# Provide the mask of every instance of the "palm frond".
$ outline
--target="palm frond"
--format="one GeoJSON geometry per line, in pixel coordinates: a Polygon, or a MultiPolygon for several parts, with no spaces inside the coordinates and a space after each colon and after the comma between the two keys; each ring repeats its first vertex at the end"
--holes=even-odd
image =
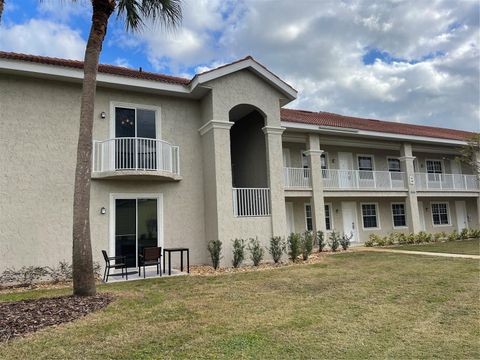
{"type": "Polygon", "coordinates": [[[117,6],[117,16],[125,18],[126,29],[130,31],[140,31],[145,25],[145,21],[150,20],[155,23],[159,23],[166,28],[175,28],[180,24],[182,19],[181,0],[119,0],[117,6]]]}

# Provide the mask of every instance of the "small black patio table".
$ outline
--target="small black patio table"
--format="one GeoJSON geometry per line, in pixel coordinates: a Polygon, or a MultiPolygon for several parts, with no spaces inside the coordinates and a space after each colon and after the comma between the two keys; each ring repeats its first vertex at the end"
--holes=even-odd
{"type": "Polygon", "coordinates": [[[189,274],[189,248],[185,248],[180,247],[176,248],[164,248],[163,251],[163,273],[165,273],[166,267],[165,268],[166,253],[168,253],[168,274],[171,275],[171,253],[174,252],[179,252],[180,254],[180,258],[181,270],[183,273],[184,263],[183,259],[184,257],[184,253],[186,253],[187,263],[187,271],[189,274]]]}

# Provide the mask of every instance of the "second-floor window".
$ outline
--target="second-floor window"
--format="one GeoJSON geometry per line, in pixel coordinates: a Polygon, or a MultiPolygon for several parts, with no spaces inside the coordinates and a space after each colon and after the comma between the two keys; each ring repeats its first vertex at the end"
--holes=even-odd
{"type": "Polygon", "coordinates": [[[442,161],[438,160],[426,160],[426,168],[428,175],[428,180],[431,181],[439,181],[441,180],[442,168],[442,161]]]}
{"type": "Polygon", "coordinates": [[[120,107],[115,107],[115,137],[131,137],[150,138],[154,139],[157,137],[156,124],[156,111],[147,109],[120,107]]]}
{"type": "Polygon", "coordinates": [[[401,170],[400,164],[400,160],[395,158],[388,158],[388,168],[389,172],[400,172],[401,170]]]}
{"type": "Polygon", "coordinates": [[[363,156],[358,156],[358,160],[359,178],[362,180],[373,180],[373,158],[370,156],[365,156],[361,155],[363,156]]]}
{"type": "Polygon", "coordinates": [[[327,178],[329,177],[328,168],[328,157],[326,153],[322,153],[321,156],[321,169],[323,178],[327,178]]]}

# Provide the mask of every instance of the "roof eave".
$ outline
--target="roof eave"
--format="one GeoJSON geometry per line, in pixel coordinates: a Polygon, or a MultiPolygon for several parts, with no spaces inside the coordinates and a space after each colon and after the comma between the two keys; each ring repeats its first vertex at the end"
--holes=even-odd
{"type": "Polygon", "coordinates": [[[281,126],[291,130],[304,131],[313,131],[321,133],[334,134],[340,134],[354,136],[376,138],[381,138],[387,140],[406,141],[410,141],[424,143],[449,145],[454,146],[462,146],[468,143],[464,140],[452,139],[414,135],[411,135],[396,133],[375,131],[350,128],[335,127],[301,123],[282,120],[281,122],[281,126]]]}
{"type": "MultiPolygon", "coordinates": [[[[83,78],[83,69],[71,68],[62,66],[7,59],[0,59],[0,71],[7,73],[23,73],[35,77],[47,78],[55,80],[65,80],[75,82],[81,82],[83,78]]],[[[97,75],[97,84],[106,86],[115,87],[131,88],[141,91],[154,91],[173,93],[181,95],[188,95],[190,92],[187,86],[165,82],[145,79],[140,79],[117,75],[103,73],[99,72],[97,75]]]]}

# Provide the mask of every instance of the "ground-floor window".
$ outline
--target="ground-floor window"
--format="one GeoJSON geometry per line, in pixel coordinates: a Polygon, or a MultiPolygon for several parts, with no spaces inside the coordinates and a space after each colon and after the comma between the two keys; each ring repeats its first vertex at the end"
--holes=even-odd
{"type": "Polygon", "coordinates": [[[436,225],[448,225],[450,224],[449,220],[448,203],[433,203],[431,204],[432,216],[433,224],[436,225]]]}
{"type": "Polygon", "coordinates": [[[361,205],[362,211],[363,227],[366,229],[378,228],[377,208],[377,204],[363,204],[361,205]]]}
{"type": "Polygon", "coordinates": [[[391,205],[392,209],[393,225],[395,227],[406,227],[406,221],[405,204],[401,203],[394,203],[391,205]]]}
{"type": "Polygon", "coordinates": [[[312,231],[313,229],[313,222],[312,213],[312,209],[310,204],[305,204],[305,211],[306,229],[308,231],[312,231]]]}
{"type": "Polygon", "coordinates": [[[331,206],[329,204],[325,204],[325,216],[326,230],[332,230],[333,226],[332,228],[331,210],[331,206]]]}

